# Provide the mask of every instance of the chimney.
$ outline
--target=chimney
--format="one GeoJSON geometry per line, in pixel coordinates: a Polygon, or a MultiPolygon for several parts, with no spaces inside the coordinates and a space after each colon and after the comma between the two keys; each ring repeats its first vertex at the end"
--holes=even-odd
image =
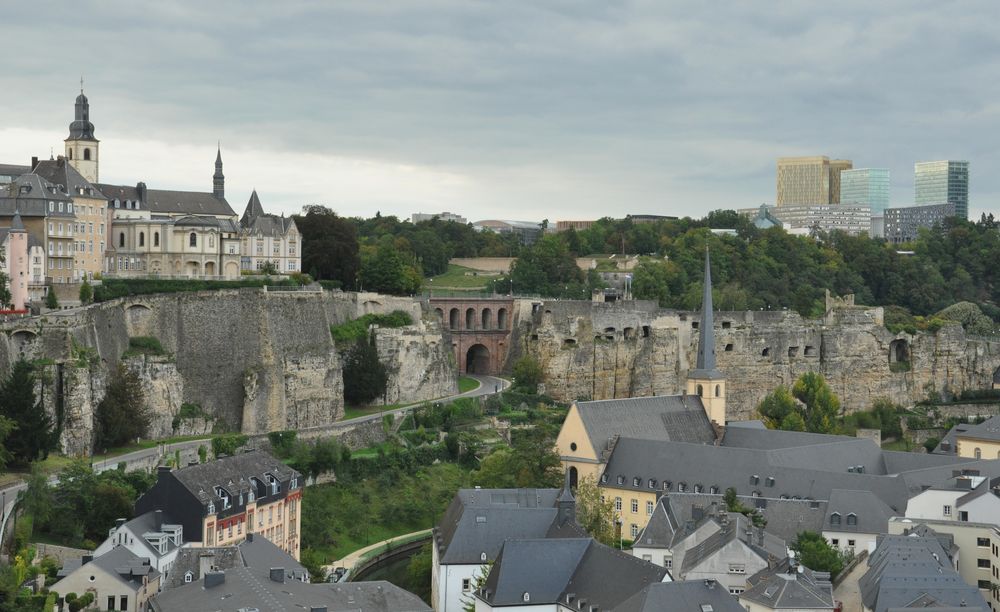
{"type": "Polygon", "coordinates": [[[202,577],[206,577],[213,571],[214,565],[214,552],[208,552],[200,554],[199,558],[199,572],[202,577]]]}
{"type": "Polygon", "coordinates": [[[159,531],[162,529],[163,521],[163,511],[159,509],[154,511],[154,524],[157,531],[159,531]]]}
{"type": "Polygon", "coordinates": [[[271,581],[279,583],[284,583],[285,577],[285,573],[284,568],[280,567],[272,567],[270,569],[269,576],[271,581]]]}
{"type": "Polygon", "coordinates": [[[36,167],[38,163],[38,157],[36,156],[32,156],[31,159],[31,170],[33,171],[36,167]]]}
{"type": "Polygon", "coordinates": [[[222,572],[208,572],[203,575],[204,585],[206,589],[222,585],[225,583],[225,574],[222,572]]]}

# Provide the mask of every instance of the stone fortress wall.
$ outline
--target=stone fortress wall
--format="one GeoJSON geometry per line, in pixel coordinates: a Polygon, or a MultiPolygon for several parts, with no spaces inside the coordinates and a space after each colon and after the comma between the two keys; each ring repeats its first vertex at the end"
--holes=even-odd
{"type": "Polygon", "coordinates": [[[342,364],[329,332],[329,325],[342,323],[368,313],[387,313],[398,309],[410,312],[415,324],[404,328],[380,330],[376,336],[381,358],[390,374],[387,402],[424,400],[448,395],[457,391],[457,376],[449,346],[444,342],[440,322],[413,299],[363,293],[245,289],[137,296],[0,324],[0,372],[6,373],[19,356],[44,364],[39,390],[44,405],[54,415],[63,415],[62,448],[69,454],[82,454],[89,448],[95,407],[103,397],[108,375],[127,349],[130,337],[151,336],[159,339],[168,357],[130,356],[125,363],[139,374],[154,416],[153,433],[160,437],[174,433],[173,422],[183,402],[196,403],[224,429],[254,434],[280,430],[327,426],[344,416],[342,364]]]}
{"type": "MultiPolygon", "coordinates": [[[[823,318],[807,319],[788,311],[717,312],[715,333],[718,368],[727,376],[728,418],[734,420],[753,419],[758,402],[779,384],[790,385],[804,372],[814,371],[824,375],[848,412],[867,409],[881,396],[908,406],[936,391],[991,388],[1000,363],[1000,343],[967,337],[959,324],[947,325],[936,333],[892,334],[883,325],[881,308],[856,307],[849,298],[827,300],[828,310],[823,318]]],[[[651,302],[594,303],[571,301],[519,300],[515,307],[514,331],[508,365],[525,353],[538,359],[545,372],[545,392],[558,400],[599,399],[683,393],[687,372],[695,364],[700,314],[661,309],[651,302]]]]}

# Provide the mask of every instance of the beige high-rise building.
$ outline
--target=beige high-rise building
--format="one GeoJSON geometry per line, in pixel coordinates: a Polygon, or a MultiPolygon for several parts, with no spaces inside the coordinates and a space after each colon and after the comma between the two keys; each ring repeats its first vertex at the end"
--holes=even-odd
{"type": "Polygon", "coordinates": [[[825,156],[815,156],[811,157],[799,157],[779,158],[777,162],[777,206],[796,205],[836,204],[840,202],[840,173],[844,170],[852,169],[853,165],[850,160],[831,160],[825,156]]]}

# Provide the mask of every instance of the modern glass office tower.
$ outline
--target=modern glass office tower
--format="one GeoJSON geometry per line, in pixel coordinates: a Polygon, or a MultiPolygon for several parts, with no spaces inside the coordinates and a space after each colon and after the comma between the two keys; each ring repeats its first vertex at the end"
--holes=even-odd
{"type": "Polygon", "coordinates": [[[916,206],[935,204],[951,203],[955,205],[955,215],[963,219],[968,219],[969,161],[941,160],[943,161],[919,162],[915,164],[915,202],[916,206]]]}
{"type": "Polygon", "coordinates": [[[884,168],[864,168],[858,169],[843,170],[840,175],[841,184],[840,189],[840,204],[867,204],[871,209],[872,216],[881,217],[883,211],[889,206],[889,170],[884,168]]]}
{"type": "Polygon", "coordinates": [[[853,163],[849,160],[831,160],[825,156],[779,158],[777,162],[777,206],[794,205],[810,205],[839,203],[841,199],[841,173],[851,168],[853,163]]]}

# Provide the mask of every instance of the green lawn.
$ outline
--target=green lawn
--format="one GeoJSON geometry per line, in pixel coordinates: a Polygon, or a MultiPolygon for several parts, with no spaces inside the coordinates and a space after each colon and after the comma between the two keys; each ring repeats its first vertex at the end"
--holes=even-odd
{"type": "Polygon", "coordinates": [[[484,288],[488,282],[501,277],[503,275],[487,273],[460,266],[449,264],[447,272],[424,281],[424,289],[457,289],[480,290],[484,288]]]}
{"type": "Polygon", "coordinates": [[[885,443],[882,446],[883,450],[898,451],[903,451],[907,452],[911,451],[915,448],[910,441],[904,438],[885,443]]]}
{"type": "Polygon", "coordinates": [[[480,382],[478,380],[465,376],[463,376],[458,379],[459,392],[464,393],[476,389],[480,386],[480,382]]]}

